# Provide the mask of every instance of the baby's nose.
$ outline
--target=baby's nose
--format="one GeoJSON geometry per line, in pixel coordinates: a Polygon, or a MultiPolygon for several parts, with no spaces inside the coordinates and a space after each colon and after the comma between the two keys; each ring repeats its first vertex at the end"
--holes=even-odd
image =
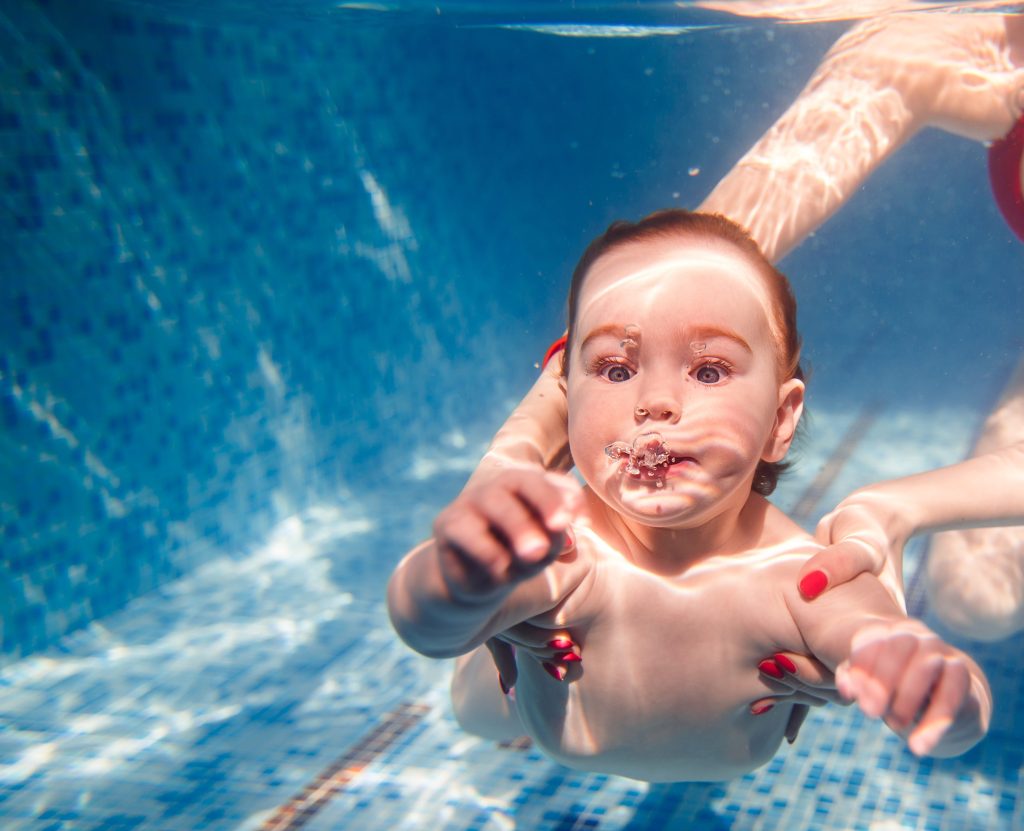
{"type": "Polygon", "coordinates": [[[646,420],[674,422],[679,420],[681,413],[681,406],[678,400],[666,395],[646,396],[635,408],[634,413],[637,421],[642,422],[646,420]]]}

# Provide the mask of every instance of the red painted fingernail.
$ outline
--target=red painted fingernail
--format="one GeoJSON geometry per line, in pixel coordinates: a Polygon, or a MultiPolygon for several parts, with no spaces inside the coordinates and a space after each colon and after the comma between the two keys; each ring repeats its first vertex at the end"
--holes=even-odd
{"type": "Polygon", "coordinates": [[[507,686],[503,678],[500,674],[498,676],[499,680],[499,684],[503,694],[508,695],[510,691],[510,687],[507,686]]]}
{"type": "Polygon", "coordinates": [[[786,672],[792,674],[797,674],[797,667],[793,661],[785,655],[777,652],[773,657],[774,662],[786,672]]]}
{"type": "Polygon", "coordinates": [[[567,663],[582,662],[582,657],[572,652],[565,652],[554,655],[557,660],[567,663]]]}
{"type": "Polygon", "coordinates": [[[799,583],[799,589],[802,595],[808,599],[814,599],[824,591],[828,585],[828,577],[823,571],[812,571],[806,575],[799,583]]]}
{"type": "Polygon", "coordinates": [[[758,664],[758,669],[765,674],[775,678],[782,678],[784,674],[777,664],[771,659],[766,659],[758,664]]]}
{"type": "Polygon", "coordinates": [[[547,673],[560,682],[564,680],[564,674],[565,670],[547,662],[543,662],[542,666],[547,673]]]}
{"type": "Polygon", "coordinates": [[[760,715],[766,713],[775,707],[774,703],[768,702],[751,706],[751,713],[754,715],[760,715]]]}
{"type": "Polygon", "coordinates": [[[548,646],[553,649],[560,650],[570,650],[574,645],[573,641],[568,638],[562,637],[557,637],[548,642],[548,646]]]}
{"type": "Polygon", "coordinates": [[[566,540],[563,546],[563,551],[568,550],[575,547],[576,542],[574,534],[570,526],[564,529],[566,540]]]}

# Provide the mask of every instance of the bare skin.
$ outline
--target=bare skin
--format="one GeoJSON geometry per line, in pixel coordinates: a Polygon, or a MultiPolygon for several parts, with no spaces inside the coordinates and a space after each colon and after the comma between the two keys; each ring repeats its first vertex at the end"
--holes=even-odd
{"type": "Polygon", "coordinates": [[[535,468],[503,470],[464,493],[437,518],[433,537],[408,555],[389,581],[389,609],[395,628],[408,645],[432,657],[461,656],[452,689],[456,715],[466,728],[491,738],[509,738],[525,730],[551,757],[572,766],[654,781],[728,779],[764,764],[782,741],[797,705],[791,699],[756,709],[751,705],[786,688],[757,671],[758,657],[780,651],[804,652],[835,673],[838,687],[870,716],[884,718],[918,754],[955,755],[975,744],[986,731],[992,705],[984,675],[969,658],[908,617],[876,578],[864,574],[811,605],[801,600],[794,577],[816,546],[804,532],[750,488],[758,462],[784,458],[802,411],[803,382],[780,379],[761,277],[740,252],[720,242],[689,239],[636,243],[604,255],[591,267],[580,295],[580,343],[571,346],[567,396],[570,447],[587,486],[535,468]],[[587,659],[567,662],[565,675],[547,672],[536,660],[519,661],[515,698],[503,695],[495,682],[486,641],[523,623],[556,636],[567,629],[587,659]],[[611,443],[656,431],[671,460],[656,476],[632,476],[604,451],[611,443]],[[565,531],[572,526],[576,544],[565,550],[565,531]]]}
{"type": "MultiPolygon", "coordinates": [[[[1024,14],[900,13],[908,4],[874,0],[859,7],[831,2],[727,3],[722,7],[732,13],[797,20],[862,15],[869,17],[838,40],[797,100],[721,181],[700,209],[723,213],[747,228],[770,260],[778,260],[829,218],[882,162],[923,128],[935,127],[983,142],[1004,136],[1024,110],[1024,14]]],[[[797,579],[809,599],[864,572],[900,575],[902,547],[909,535],[937,528],[996,523],[985,508],[986,497],[1006,492],[1008,471],[999,456],[1013,463],[1024,440],[1024,373],[1020,367],[985,427],[974,454],[989,460],[996,479],[972,478],[976,468],[949,467],[942,475],[942,485],[964,496],[975,493],[985,496],[963,504],[954,522],[944,502],[922,507],[920,522],[903,536],[883,536],[898,525],[883,501],[858,498],[837,506],[837,514],[819,527],[816,539],[827,547],[802,566],[797,579]],[[963,473],[977,490],[955,486],[963,473]]],[[[948,624],[967,635],[1002,638],[1024,626],[1024,532],[997,528],[952,532],[938,536],[930,554],[929,586],[936,605],[947,611],[948,624]]],[[[561,471],[571,467],[564,422],[565,400],[556,359],[543,373],[498,435],[468,485],[469,491],[506,468],[537,465],[561,471]]],[[[797,692],[822,690],[821,668],[790,654],[799,672],[785,676],[797,692]]],[[[509,632],[509,641],[535,647],[542,658],[555,655],[524,630],[521,639],[509,632]]],[[[508,651],[492,643],[503,678],[515,671],[508,651]]],[[[891,498],[901,484],[884,483],[885,493],[891,498]]],[[[1009,509],[1000,524],[1020,522],[1009,509]]],[[[1009,4],[991,3],[993,11],[1009,4]]],[[[914,487],[908,495],[925,493],[914,487]]]]}

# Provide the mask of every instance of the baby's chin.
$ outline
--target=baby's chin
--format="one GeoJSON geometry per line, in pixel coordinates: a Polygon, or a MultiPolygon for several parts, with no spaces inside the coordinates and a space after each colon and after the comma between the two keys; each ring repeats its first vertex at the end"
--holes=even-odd
{"type": "Polygon", "coordinates": [[[668,483],[659,486],[654,482],[619,482],[611,481],[607,489],[595,490],[596,494],[611,508],[629,519],[652,527],[673,528],[685,528],[699,525],[714,509],[719,500],[705,489],[693,486],[681,487],[668,483]]]}

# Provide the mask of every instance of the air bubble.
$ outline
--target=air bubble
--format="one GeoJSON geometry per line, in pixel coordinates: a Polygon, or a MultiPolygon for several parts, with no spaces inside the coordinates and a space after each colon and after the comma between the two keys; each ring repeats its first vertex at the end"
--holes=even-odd
{"type": "Polygon", "coordinates": [[[623,470],[627,475],[637,478],[646,473],[650,478],[655,480],[658,487],[663,487],[663,475],[671,456],[669,450],[660,434],[655,431],[638,436],[631,445],[620,440],[606,446],[605,451],[610,458],[617,460],[622,459],[626,461],[623,470]]]}

